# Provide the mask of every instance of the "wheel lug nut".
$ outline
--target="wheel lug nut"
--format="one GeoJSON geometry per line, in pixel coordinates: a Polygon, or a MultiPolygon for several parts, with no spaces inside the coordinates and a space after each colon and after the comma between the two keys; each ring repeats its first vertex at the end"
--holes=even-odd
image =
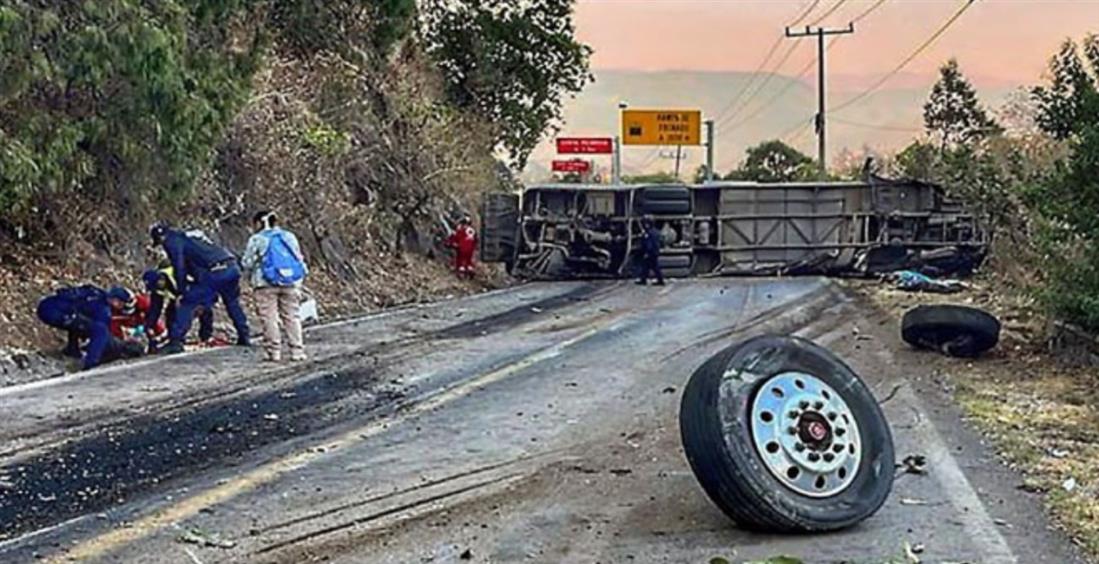
{"type": "Polygon", "coordinates": [[[806,446],[800,442],[795,444],[795,450],[796,450],[800,452],[804,451],[806,448],[806,446]]]}
{"type": "Polygon", "coordinates": [[[842,436],[846,434],[846,429],[838,427],[835,430],[835,434],[838,436],[842,436]]]}
{"type": "Polygon", "coordinates": [[[840,444],[834,444],[832,448],[835,453],[841,453],[844,449],[844,445],[840,444]]]}
{"type": "Polygon", "coordinates": [[[794,419],[798,418],[800,414],[800,412],[796,410],[791,410],[788,414],[788,418],[794,419]]]}
{"type": "Polygon", "coordinates": [[[814,403],[814,408],[818,410],[820,410],[823,408],[824,404],[823,402],[819,401],[818,401],[814,403]]]}
{"type": "Polygon", "coordinates": [[[832,462],[835,458],[835,456],[831,453],[826,453],[823,455],[823,459],[827,462],[832,462]]]}
{"type": "Polygon", "coordinates": [[[788,428],[788,433],[791,435],[796,435],[798,432],[797,428],[792,426],[788,428]]]}
{"type": "Polygon", "coordinates": [[[814,452],[808,455],[808,458],[810,462],[818,462],[820,459],[820,455],[814,452]]]}
{"type": "Polygon", "coordinates": [[[837,414],[834,412],[830,412],[827,417],[831,421],[835,421],[837,418],[837,414]]]}
{"type": "Polygon", "coordinates": [[[803,410],[805,410],[809,408],[810,404],[808,401],[802,401],[799,403],[799,407],[803,410]]]}

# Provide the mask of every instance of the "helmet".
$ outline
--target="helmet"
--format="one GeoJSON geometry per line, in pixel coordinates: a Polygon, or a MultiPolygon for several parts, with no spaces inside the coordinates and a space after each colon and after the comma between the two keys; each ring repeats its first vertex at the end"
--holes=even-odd
{"type": "Polygon", "coordinates": [[[142,278],[147,292],[153,292],[157,290],[161,274],[158,270],[150,269],[143,272],[142,278]]]}
{"type": "Polygon", "coordinates": [[[107,293],[107,298],[110,300],[116,300],[122,303],[122,307],[121,309],[124,314],[129,315],[135,311],[136,305],[136,300],[132,292],[125,288],[120,286],[116,286],[109,289],[107,293]]]}
{"type": "Polygon", "coordinates": [[[150,226],[149,233],[153,243],[158,244],[163,241],[170,227],[168,223],[163,221],[158,221],[150,226]]]}

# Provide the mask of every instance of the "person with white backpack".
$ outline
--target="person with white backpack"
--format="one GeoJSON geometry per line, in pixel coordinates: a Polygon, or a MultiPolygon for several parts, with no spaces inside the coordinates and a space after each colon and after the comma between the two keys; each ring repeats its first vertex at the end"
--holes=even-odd
{"type": "Polygon", "coordinates": [[[250,273],[258,312],[263,326],[265,355],[267,361],[278,362],[282,359],[280,321],[285,331],[289,347],[291,361],[303,361],[307,358],[303,342],[302,327],[299,312],[302,296],[301,287],[308,270],[297,238],[293,233],[277,226],[275,212],[263,211],[253,216],[257,231],[249,240],[241,262],[246,271],[250,273]]]}

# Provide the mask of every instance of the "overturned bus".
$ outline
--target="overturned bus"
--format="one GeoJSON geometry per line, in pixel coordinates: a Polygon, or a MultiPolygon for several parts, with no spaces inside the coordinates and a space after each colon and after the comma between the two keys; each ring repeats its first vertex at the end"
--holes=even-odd
{"type": "Polygon", "coordinates": [[[911,180],[892,180],[874,176],[862,182],[805,182],[789,183],[719,182],[700,185],[633,185],[623,186],[560,184],[530,186],[520,194],[487,194],[482,209],[482,258],[487,262],[501,262],[517,277],[542,279],[633,276],[638,261],[643,217],[650,217],[662,234],[663,246],[659,260],[665,276],[822,274],[835,275],[866,275],[906,268],[956,273],[971,270],[983,259],[987,246],[986,235],[976,219],[935,185],[911,180]]]}

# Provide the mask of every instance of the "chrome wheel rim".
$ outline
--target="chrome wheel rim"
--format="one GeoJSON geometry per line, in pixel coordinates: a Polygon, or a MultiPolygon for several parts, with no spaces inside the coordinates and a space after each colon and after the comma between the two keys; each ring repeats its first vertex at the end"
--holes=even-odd
{"type": "Polygon", "coordinates": [[[786,372],[771,377],[760,387],[751,407],[751,429],[754,447],[772,475],[786,487],[806,496],[817,498],[831,497],[844,491],[855,480],[861,460],[861,437],[857,420],[840,394],[815,376],[798,372],[786,372]]]}

